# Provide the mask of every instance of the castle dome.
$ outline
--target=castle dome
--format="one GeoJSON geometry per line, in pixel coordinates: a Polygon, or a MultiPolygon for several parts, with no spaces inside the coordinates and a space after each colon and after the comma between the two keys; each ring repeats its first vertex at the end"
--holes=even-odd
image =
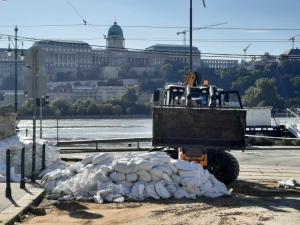
{"type": "Polygon", "coordinates": [[[117,22],[114,22],[114,25],[109,28],[108,32],[108,36],[118,36],[123,37],[123,32],[122,28],[118,25],[117,26],[117,22]]]}

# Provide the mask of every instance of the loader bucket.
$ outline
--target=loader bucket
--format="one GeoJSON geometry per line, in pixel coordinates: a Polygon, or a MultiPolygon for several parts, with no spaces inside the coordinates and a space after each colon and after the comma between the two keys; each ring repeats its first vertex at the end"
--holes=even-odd
{"type": "Polygon", "coordinates": [[[245,149],[246,110],[233,108],[203,108],[155,106],[153,109],[153,119],[152,146],[184,147],[199,147],[209,149],[245,149]]]}

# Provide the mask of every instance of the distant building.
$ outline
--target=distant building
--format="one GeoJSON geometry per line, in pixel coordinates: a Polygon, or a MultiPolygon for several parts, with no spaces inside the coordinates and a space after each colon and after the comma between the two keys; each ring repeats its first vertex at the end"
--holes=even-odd
{"type": "Polygon", "coordinates": [[[218,71],[224,69],[235,69],[239,66],[238,61],[239,60],[233,60],[215,59],[202,59],[201,62],[201,67],[206,67],[211,68],[216,70],[214,71],[218,71]]]}
{"type": "Polygon", "coordinates": [[[94,101],[99,103],[106,100],[113,99],[119,99],[123,93],[124,93],[126,88],[125,87],[113,86],[98,86],[100,87],[92,86],[73,86],[72,89],[72,94],[73,98],[72,101],[74,102],[78,100],[83,100],[88,98],[92,98],[94,101]]]}
{"type": "Polygon", "coordinates": [[[291,48],[293,49],[289,49],[283,52],[282,55],[284,55],[288,57],[290,59],[296,59],[300,60],[300,49],[296,48],[296,49],[291,48]]]}
{"type": "MultiPolygon", "coordinates": [[[[41,47],[46,51],[47,57],[46,56],[45,71],[47,76],[49,76],[50,80],[54,80],[56,75],[60,72],[65,73],[71,72],[73,77],[87,76],[87,74],[91,72],[96,73],[97,78],[100,79],[111,78],[116,77],[116,71],[113,71],[112,67],[118,67],[122,65],[127,65],[138,68],[146,67],[159,69],[165,60],[180,60],[178,61],[189,63],[189,45],[175,45],[159,44],[151,46],[143,50],[136,51],[125,49],[125,40],[122,29],[115,21],[114,25],[109,28],[106,40],[106,49],[93,49],[88,43],[80,41],[52,40],[45,40],[37,41],[32,45],[41,47]],[[111,71],[113,77],[108,77],[111,71]]],[[[201,53],[197,47],[193,47],[193,67],[196,68],[200,66],[201,53]]]]}

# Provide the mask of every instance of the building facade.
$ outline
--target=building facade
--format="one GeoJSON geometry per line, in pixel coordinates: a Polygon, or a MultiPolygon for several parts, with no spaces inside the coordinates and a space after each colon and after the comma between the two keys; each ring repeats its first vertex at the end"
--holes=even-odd
{"type": "Polygon", "coordinates": [[[218,71],[224,69],[234,69],[238,68],[238,60],[233,60],[215,59],[202,59],[201,62],[201,67],[206,67],[214,69],[216,71],[218,71]]]}

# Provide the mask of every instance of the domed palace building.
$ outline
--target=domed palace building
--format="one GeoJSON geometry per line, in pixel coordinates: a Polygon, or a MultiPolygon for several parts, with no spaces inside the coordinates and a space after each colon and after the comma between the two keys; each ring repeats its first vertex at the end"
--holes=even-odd
{"type": "MultiPolygon", "coordinates": [[[[47,39],[34,42],[32,46],[39,46],[46,51],[46,62],[42,69],[43,75],[47,76],[49,81],[67,80],[65,79],[59,79],[63,76],[67,77],[71,80],[84,80],[85,78],[97,80],[102,79],[117,78],[120,70],[120,66],[127,65],[130,70],[134,70],[138,75],[142,75],[146,72],[158,71],[166,60],[178,60],[189,63],[189,45],[181,45],[159,44],[153,45],[143,50],[131,50],[125,48],[125,40],[122,28],[115,22],[109,29],[106,38],[106,46],[94,48],[86,42],[80,41],[58,40],[51,40],[47,39]]],[[[0,85],[6,78],[15,74],[14,63],[11,56],[7,56],[6,52],[7,48],[0,48],[0,85]]],[[[28,74],[25,61],[18,61],[18,81],[20,85],[23,83],[23,76],[28,74]]],[[[200,67],[200,60],[201,54],[197,47],[193,47],[193,69],[200,67]]],[[[28,50],[24,49],[25,56],[28,50]]]]}

